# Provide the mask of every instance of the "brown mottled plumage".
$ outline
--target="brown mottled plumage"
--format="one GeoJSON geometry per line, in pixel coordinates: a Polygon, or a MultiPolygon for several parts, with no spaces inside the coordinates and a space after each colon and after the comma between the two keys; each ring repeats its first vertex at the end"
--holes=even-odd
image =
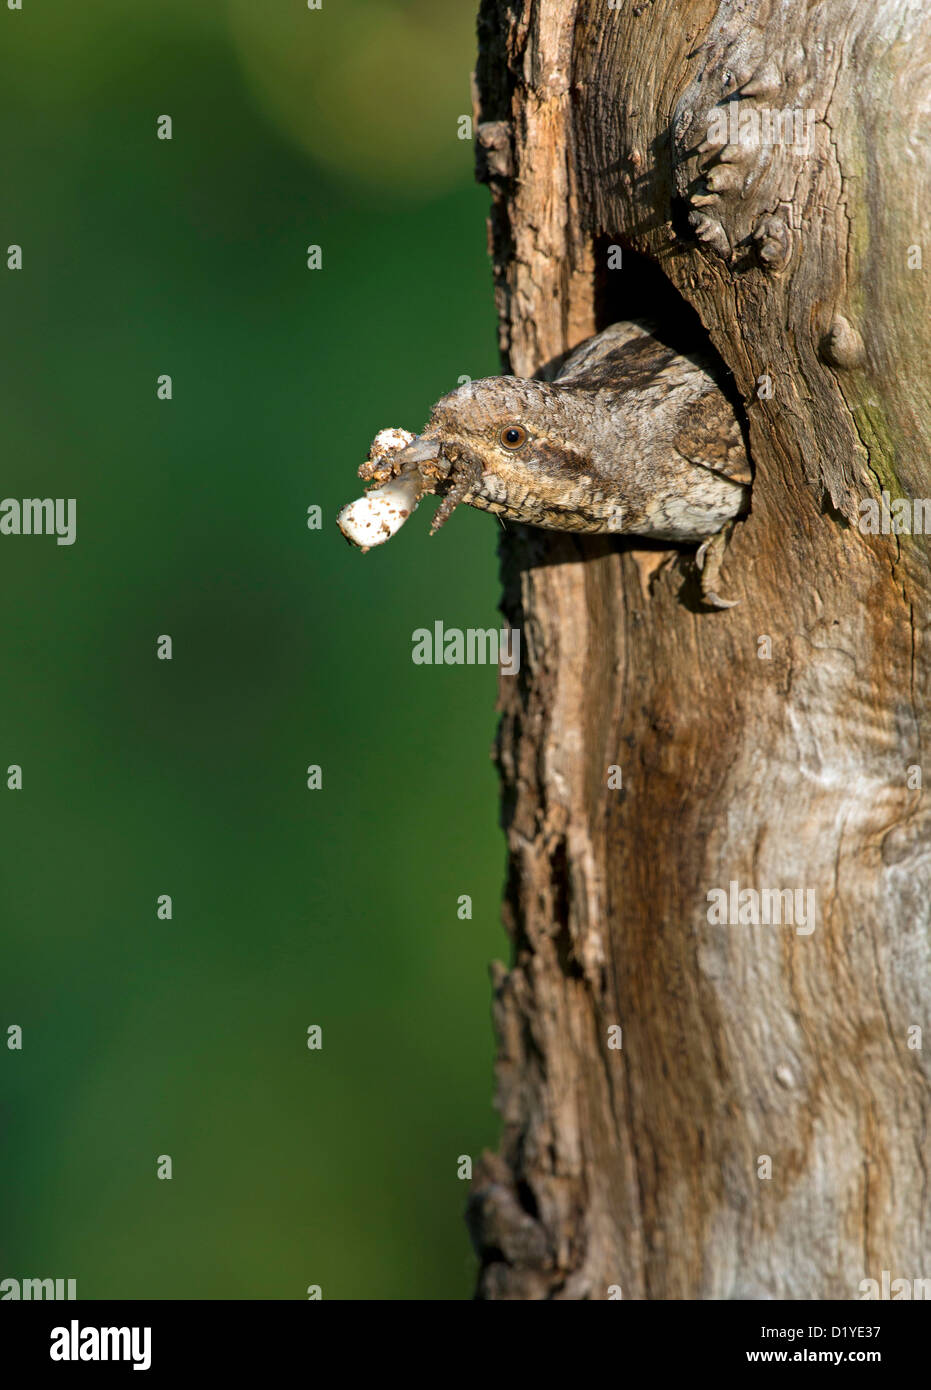
{"type": "Polygon", "coordinates": [[[729,522],[747,510],[751,475],[740,426],[732,405],[714,379],[712,362],[700,355],[678,353],[658,340],[644,322],[617,323],[575,349],[552,383],[506,376],[474,380],[438,401],[422,434],[387,456],[375,451],[360,475],[395,480],[383,487],[384,505],[358,503],[340,513],[341,528],[356,544],[377,544],[395,531],[423,493],[436,492],[444,498],[432,522],[434,532],[462,502],[513,520],[549,529],[594,533],[634,534],[678,543],[702,543],[697,557],[707,599],[718,607],[731,606],[712,591],[724,538],[716,539],[706,562],[709,545],[729,522]]]}
{"type": "Polygon", "coordinates": [[[471,382],[438,401],[418,442],[435,442],[450,467],[446,498],[435,519],[434,530],[460,501],[510,518],[550,529],[637,534],[677,542],[699,542],[711,536],[746,509],[751,476],[740,427],[733,408],[712,377],[709,363],[697,355],[685,357],[662,344],[640,322],[614,325],[575,349],[552,384],[505,376],[471,382]],[[511,426],[527,434],[518,447],[510,448],[501,436],[511,426]]]}

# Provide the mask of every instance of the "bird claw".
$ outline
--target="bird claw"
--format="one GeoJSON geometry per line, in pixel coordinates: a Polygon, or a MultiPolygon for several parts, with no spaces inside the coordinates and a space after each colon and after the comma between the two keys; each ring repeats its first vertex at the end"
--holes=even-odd
{"type": "Polygon", "coordinates": [[[741,600],[728,600],[723,598],[714,591],[702,588],[702,597],[705,602],[716,609],[727,609],[738,605],[741,600]]]}
{"type": "Polygon", "coordinates": [[[731,528],[729,525],[723,530],[705,540],[699,547],[695,556],[695,562],[699,573],[702,598],[710,606],[718,610],[731,608],[738,605],[741,600],[729,600],[720,596],[713,586],[717,583],[731,528]]]}

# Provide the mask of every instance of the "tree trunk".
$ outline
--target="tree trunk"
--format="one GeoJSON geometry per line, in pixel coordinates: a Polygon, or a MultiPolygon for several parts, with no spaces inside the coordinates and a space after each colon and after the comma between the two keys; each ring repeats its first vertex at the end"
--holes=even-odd
{"type": "Polygon", "coordinates": [[[740,606],[708,612],[683,582],[689,558],[638,542],[509,528],[502,541],[505,616],[523,634],[520,676],[502,679],[499,760],[510,861],[505,910],[514,963],[494,976],[502,1152],[482,1160],[469,1204],[483,1298],[858,1299],[862,1280],[930,1276],[928,1165],[929,1065],[919,1032],[930,1020],[931,836],[920,771],[929,745],[928,537],[864,531],[862,499],[931,498],[931,318],[921,252],[931,257],[931,19],[918,0],[864,3],[742,0],[483,0],[476,91],[479,174],[492,188],[491,236],[505,371],[550,374],[568,349],[614,320],[650,313],[669,329],[696,312],[742,397],[754,474],[751,515],[734,529],[720,585],[740,606]],[[749,918],[779,889],[814,891],[815,923],[754,924],[749,918]],[[810,145],[786,135],[766,114],[800,111],[810,145]],[[719,921],[717,888],[737,898],[743,922],[719,921]],[[745,122],[746,141],[713,134],[720,116],[745,122]]]}

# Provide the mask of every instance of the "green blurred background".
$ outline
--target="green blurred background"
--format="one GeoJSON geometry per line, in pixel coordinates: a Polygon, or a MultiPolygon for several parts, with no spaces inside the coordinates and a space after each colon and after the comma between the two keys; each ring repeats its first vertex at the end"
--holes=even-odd
{"type": "Polygon", "coordinates": [[[2,497],[76,497],[77,544],[59,548],[51,537],[0,536],[2,837],[0,1277],[76,1277],[79,1298],[303,1298],[312,1283],[328,1298],[468,1298],[474,1274],[456,1158],[496,1143],[487,962],[508,952],[498,918],[504,859],[491,762],[497,673],[490,667],[414,667],[410,632],[420,625],[499,626],[495,520],[464,508],[433,541],[423,513],[384,552],[352,553],[334,527],[335,510],[359,491],[355,471],[379,427],[421,427],[435,399],[468,376],[499,370],[484,223],[488,195],[472,183],[472,145],[457,134],[469,110],[475,10],[466,0],[327,0],[314,12],[301,0],[162,0],[149,7],[123,0],[24,0],[22,11],[0,10],[0,90],[4,115],[2,221],[2,497]],[[173,920],[156,920],[156,897],[172,894],[173,920]],[[156,660],[158,635],[173,636],[174,660],[156,660]],[[323,765],[323,790],[306,790],[309,763],[323,765]],[[10,1023],[25,1029],[21,1053],[4,1045],[10,1023]],[[23,766],[24,790],[7,790],[6,767],[23,766]],[[6,246],[23,246],[23,270],[6,269],[6,246]],[[306,1049],[308,1025],[323,1026],[323,1051],[306,1049]],[[156,1179],[157,1155],[172,1155],[173,1180],[156,1179]],[[173,376],[173,400],[155,398],[159,374],[173,376]],[[323,530],[306,529],[308,505],[323,506],[323,530]],[[472,894],[473,921],[458,920],[457,896],[472,894]],[[323,269],[307,270],[307,245],[323,247],[323,269]],[[155,138],[161,114],[173,119],[172,141],[155,138]]]}

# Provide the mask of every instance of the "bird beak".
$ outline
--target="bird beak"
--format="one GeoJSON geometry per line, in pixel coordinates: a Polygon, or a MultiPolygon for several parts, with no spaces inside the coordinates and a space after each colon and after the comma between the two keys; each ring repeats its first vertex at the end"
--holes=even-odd
{"type": "Polygon", "coordinates": [[[405,469],[409,466],[434,461],[440,456],[440,444],[438,440],[427,438],[423,436],[416,436],[409,444],[392,456],[392,464],[401,469],[405,469]]]}

